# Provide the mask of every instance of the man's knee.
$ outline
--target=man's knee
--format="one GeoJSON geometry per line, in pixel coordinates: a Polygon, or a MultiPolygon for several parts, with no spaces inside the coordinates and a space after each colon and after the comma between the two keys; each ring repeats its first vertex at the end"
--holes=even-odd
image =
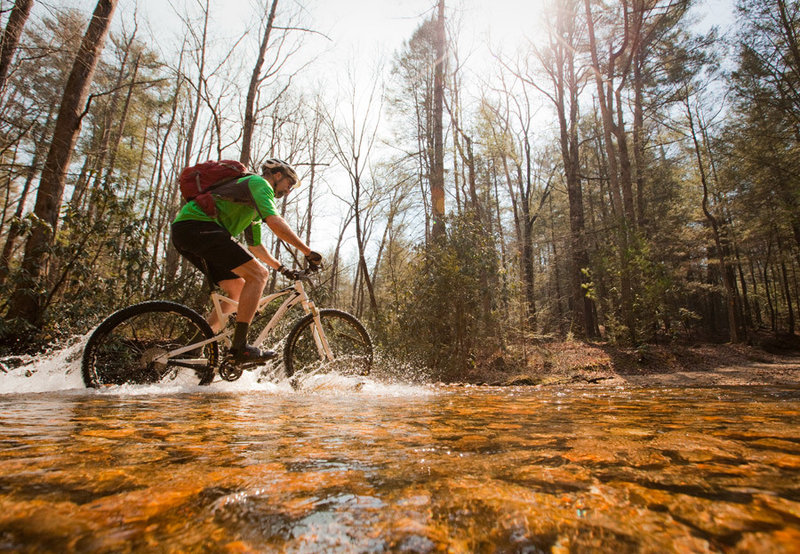
{"type": "Polygon", "coordinates": [[[233,298],[238,298],[245,283],[245,279],[238,277],[234,279],[228,279],[217,282],[221,289],[222,288],[225,293],[233,298]]]}
{"type": "Polygon", "coordinates": [[[234,272],[245,280],[246,284],[265,286],[268,280],[269,274],[268,270],[261,264],[255,260],[252,260],[235,269],[234,272]]]}
{"type": "Polygon", "coordinates": [[[258,268],[253,279],[258,285],[262,287],[266,285],[269,277],[269,273],[267,269],[262,266],[261,264],[257,264],[258,268]]]}

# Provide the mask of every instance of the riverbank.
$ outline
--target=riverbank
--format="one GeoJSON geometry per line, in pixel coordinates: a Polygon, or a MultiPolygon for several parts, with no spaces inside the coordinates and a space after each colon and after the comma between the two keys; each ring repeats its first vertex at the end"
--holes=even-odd
{"type": "MultiPolygon", "coordinates": [[[[575,384],[611,386],[698,387],[763,385],[800,386],[800,337],[795,337],[795,341],[770,342],[761,340],[761,346],[725,344],[682,344],[648,345],[636,349],[615,347],[605,343],[587,343],[576,341],[558,341],[540,342],[522,347],[507,347],[505,352],[482,357],[471,368],[446,382],[467,384],[557,386],[575,384]]],[[[77,340],[67,347],[39,356],[22,355],[0,358],[0,392],[39,392],[84,387],[80,375],[80,360],[85,340],[77,340]]],[[[413,377],[410,372],[391,375],[390,381],[426,382],[425,378],[413,377]]],[[[375,376],[379,382],[384,377],[378,371],[375,376]]]]}
{"type": "Polygon", "coordinates": [[[663,345],[648,345],[635,349],[618,348],[602,343],[586,343],[574,341],[538,344],[530,347],[524,352],[515,353],[514,357],[498,355],[468,372],[465,381],[475,384],[482,383],[496,385],[543,385],[586,384],[687,387],[704,386],[787,385],[800,385],[800,349],[796,342],[755,346],[727,344],[663,345]]]}

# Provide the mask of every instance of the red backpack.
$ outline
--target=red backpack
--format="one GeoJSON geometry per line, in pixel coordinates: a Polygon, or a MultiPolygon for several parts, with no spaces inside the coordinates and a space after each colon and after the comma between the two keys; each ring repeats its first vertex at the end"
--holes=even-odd
{"type": "Polygon", "coordinates": [[[210,161],[185,168],[181,173],[179,179],[181,193],[186,202],[194,200],[204,212],[211,217],[216,217],[216,208],[213,197],[210,193],[213,189],[247,175],[251,175],[243,164],[234,160],[210,161]]]}

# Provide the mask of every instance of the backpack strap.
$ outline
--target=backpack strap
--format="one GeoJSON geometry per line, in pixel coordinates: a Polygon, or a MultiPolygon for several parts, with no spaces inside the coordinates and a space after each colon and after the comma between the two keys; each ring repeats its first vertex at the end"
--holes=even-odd
{"type": "MultiPolygon", "coordinates": [[[[222,186],[236,181],[244,177],[256,175],[255,173],[244,173],[234,177],[224,179],[210,185],[204,190],[201,192],[209,192],[217,188],[222,186]]],[[[198,179],[198,187],[199,185],[199,176],[198,179]]]]}

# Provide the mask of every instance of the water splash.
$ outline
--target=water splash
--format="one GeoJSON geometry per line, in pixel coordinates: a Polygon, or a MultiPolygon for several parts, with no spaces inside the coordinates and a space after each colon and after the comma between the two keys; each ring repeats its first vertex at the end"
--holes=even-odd
{"type": "Polygon", "coordinates": [[[3,369],[0,373],[0,394],[50,392],[85,388],[81,374],[81,357],[90,332],[73,342],[70,346],[62,349],[36,356],[17,356],[0,359],[3,369]],[[17,366],[12,369],[5,369],[12,365],[17,366]]]}
{"type": "Polygon", "coordinates": [[[85,388],[81,373],[81,357],[91,332],[83,336],[76,337],[68,347],[36,356],[16,356],[0,359],[0,394],[23,394],[72,391],[83,394],[133,396],[168,395],[191,393],[240,393],[297,394],[334,396],[358,393],[373,396],[399,397],[434,394],[421,377],[426,373],[416,368],[411,364],[403,364],[383,356],[376,356],[375,367],[371,376],[367,378],[348,377],[334,374],[314,376],[302,381],[299,387],[293,387],[284,374],[283,364],[278,360],[251,371],[245,371],[238,380],[231,382],[217,379],[209,386],[204,386],[165,382],[148,385],[123,385],[107,387],[101,390],[85,388]]]}

